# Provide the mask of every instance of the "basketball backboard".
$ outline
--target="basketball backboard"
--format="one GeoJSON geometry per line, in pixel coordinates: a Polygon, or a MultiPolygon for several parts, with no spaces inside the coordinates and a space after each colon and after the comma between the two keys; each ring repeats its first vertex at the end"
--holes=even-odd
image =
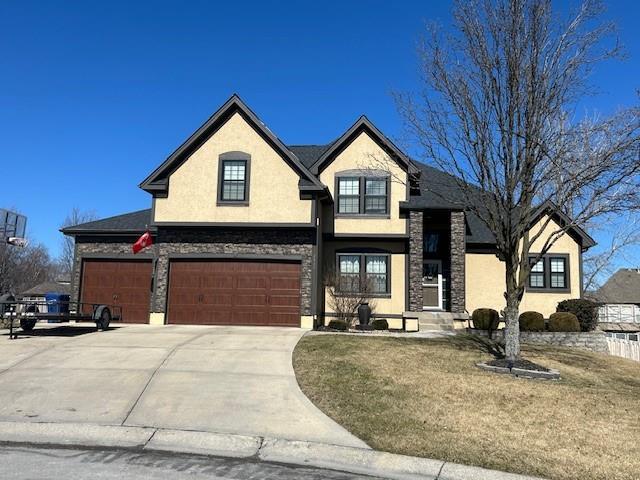
{"type": "Polygon", "coordinates": [[[10,237],[23,238],[25,237],[27,218],[23,215],[0,208],[0,238],[3,242],[10,237]]]}

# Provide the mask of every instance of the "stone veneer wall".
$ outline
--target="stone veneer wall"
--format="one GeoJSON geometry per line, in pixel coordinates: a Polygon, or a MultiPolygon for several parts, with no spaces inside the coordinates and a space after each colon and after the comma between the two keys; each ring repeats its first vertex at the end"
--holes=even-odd
{"type": "Polygon", "coordinates": [[[451,227],[450,236],[450,270],[451,274],[450,289],[450,294],[451,298],[450,307],[451,312],[456,313],[465,313],[465,262],[466,234],[465,213],[458,211],[452,211],[450,215],[450,223],[451,227]]]}
{"type": "Polygon", "coordinates": [[[301,315],[312,315],[312,280],[315,233],[312,229],[304,230],[280,230],[274,229],[252,230],[208,230],[164,229],[159,230],[154,239],[154,245],[141,253],[134,256],[131,250],[135,238],[115,242],[111,239],[96,241],[92,239],[78,239],[77,244],[72,277],[71,300],[76,301],[79,297],[82,258],[97,258],[148,259],[157,258],[155,270],[155,287],[151,299],[150,312],[166,312],[169,259],[170,255],[184,255],[193,254],[194,258],[205,255],[238,256],[248,255],[257,257],[261,255],[301,257],[301,315]]]}
{"type": "MultiPolygon", "coordinates": [[[[577,348],[595,352],[608,354],[609,350],[605,334],[601,331],[587,332],[534,332],[520,331],[520,340],[522,344],[546,345],[577,348]]],[[[503,330],[494,331],[494,339],[502,341],[504,334],[503,330]]],[[[471,334],[481,332],[486,336],[486,331],[481,331],[470,329],[471,334]]]]}
{"type": "Polygon", "coordinates": [[[152,299],[151,312],[166,312],[169,260],[171,255],[177,254],[212,255],[237,256],[240,260],[243,256],[293,256],[301,258],[301,315],[312,315],[312,292],[313,254],[315,239],[314,229],[302,230],[289,230],[273,229],[249,230],[245,229],[211,230],[174,229],[162,228],[158,231],[156,249],[157,257],[155,290],[152,299]]]}
{"type": "Polygon", "coordinates": [[[423,270],[423,239],[424,235],[423,226],[423,211],[410,211],[409,222],[409,268],[408,277],[409,309],[413,312],[420,312],[423,308],[422,276],[423,270]]]}

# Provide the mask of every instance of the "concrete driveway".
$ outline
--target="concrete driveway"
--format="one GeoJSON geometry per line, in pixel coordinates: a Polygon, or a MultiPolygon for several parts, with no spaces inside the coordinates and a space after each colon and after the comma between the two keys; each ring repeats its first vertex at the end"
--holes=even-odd
{"type": "Polygon", "coordinates": [[[304,332],[299,329],[264,327],[220,327],[128,325],[105,332],[96,332],[76,326],[34,331],[35,335],[9,341],[7,335],[0,335],[0,421],[26,422],[67,422],[150,427],[252,435],[362,447],[366,445],[319,411],[301,392],[296,381],[291,362],[292,351],[304,332]]]}

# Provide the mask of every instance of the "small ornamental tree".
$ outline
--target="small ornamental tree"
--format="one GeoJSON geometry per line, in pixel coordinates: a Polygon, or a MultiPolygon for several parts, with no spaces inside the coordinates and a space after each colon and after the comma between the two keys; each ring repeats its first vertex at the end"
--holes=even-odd
{"type": "Polygon", "coordinates": [[[348,326],[352,326],[357,316],[358,307],[365,302],[369,303],[372,313],[375,308],[375,302],[372,301],[372,290],[371,283],[365,280],[348,278],[341,277],[337,272],[331,271],[326,276],[324,282],[328,296],[327,302],[330,309],[335,315],[337,319],[346,322],[348,326]]]}

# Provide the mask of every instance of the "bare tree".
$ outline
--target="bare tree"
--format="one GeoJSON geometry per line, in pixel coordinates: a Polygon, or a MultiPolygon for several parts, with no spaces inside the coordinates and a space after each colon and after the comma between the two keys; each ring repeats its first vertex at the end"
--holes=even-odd
{"type": "Polygon", "coordinates": [[[592,249],[583,259],[583,286],[585,291],[593,291],[601,285],[604,280],[614,273],[616,263],[623,261],[628,265],[637,266],[638,262],[637,256],[631,255],[632,247],[640,246],[640,227],[638,218],[634,215],[628,215],[621,218],[609,219],[605,222],[601,222],[601,230],[607,229],[607,233],[610,239],[607,243],[599,245],[600,248],[592,249]]]}
{"type": "MultiPolygon", "coordinates": [[[[70,278],[73,268],[75,243],[74,238],[63,234],[62,243],[62,248],[59,260],[62,275],[70,278]]],[[[75,206],[70,213],[69,212],[60,228],[63,228],[88,222],[98,219],[94,211],[82,211],[75,206]]]]}
{"type": "Polygon", "coordinates": [[[12,293],[17,294],[42,282],[55,279],[57,272],[57,264],[52,260],[46,247],[40,244],[32,245],[22,248],[2,243],[0,246],[0,293],[12,293]]]}
{"type": "Polygon", "coordinates": [[[399,108],[413,137],[417,140],[428,161],[455,175],[468,213],[475,215],[493,232],[499,257],[505,263],[505,354],[512,362],[520,356],[518,312],[531,265],[530,246],[537,241],[541,246],[536,253],[541,256],[572,227],[588,227],[597,217],[637,207],[637,199],[640,110],[636,105],[607,117],[576,115],[577,103],[586,95],[594,93],[589,83],[589,75],[597,62],[620,56],[621,50],[614,36],[614,25],[601,20],[603,9],[598,1],[586,0],[566,19],[557,18],[552,12],[550,0],[462,0],[456,3],[453,13],[453,29],[448,33],[432,27],[420,50],[423,90],[419,95],[397,94],[399,108]],[[550,213],[563,212],[571,216],[556,226],[548,215],[538,231],[530,231],[539,216],[542,206],[550,213]]]}

